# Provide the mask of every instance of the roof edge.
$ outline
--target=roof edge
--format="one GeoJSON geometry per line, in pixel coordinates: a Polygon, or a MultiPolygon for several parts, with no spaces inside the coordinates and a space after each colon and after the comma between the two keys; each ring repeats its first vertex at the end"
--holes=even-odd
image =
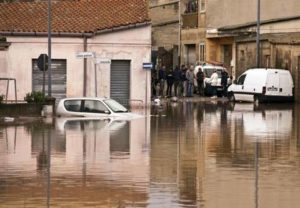
{"type": "MultiPolygon", "coordinates": [[[[54,37],[84,37],[91,38],[99,34],[114,32],[130,29],[135,28],[151,25],[151,23],[150,21],[146,21],[148,22],[129,24],[130,25],[116,27],[98,30],[94,32],[83,32],[79,33],[73,32],[51,32],[51,36],[54,37]]],[[[0,35],[5,36],[26,36],[30,37],[37,36],[44,37],[48,36],[48,33],[46,32],[28,32],[8,31],[0,31],[0,35]]]]}
{"type": "Polygon", "coordinates": [[[106,33],[115,32],[129,29],[142,27],[151,25],[151,21],[146,21],[146,22],[130,24],[128,25],[116,27],[104,29],[98,30],[93,34],[96,35],[106,33]]]}
{"type": "MultiPolygon", "coordinates": [[[[0,31],[0,35],[5,36],[26,36],[30,37],[35,36],[39,36],[43,37],[48,36],[48,32],[25,32],[7,31],[0,31]]],[[[51,32],[51,36],[56,37],[92,37],[93,34],[91,33],[84,33],[66,32],[51,32]]]]}
{"type": "MultiPolygon", "coordinates": [[[[225,31],[230,30],[241,29],[256,26],[257,24],[256,20],[255,22],[250,22],[243,24],[228,26],[226,26],[218,28],[218,30],[225,31]]],[[[265,20],[260,21],[260,25],[268,24],[273,23],[288,21],[300,19],[300,18],[299,14],[298,16],[294,16],[288,17],[280,18],[265,20]]]]}

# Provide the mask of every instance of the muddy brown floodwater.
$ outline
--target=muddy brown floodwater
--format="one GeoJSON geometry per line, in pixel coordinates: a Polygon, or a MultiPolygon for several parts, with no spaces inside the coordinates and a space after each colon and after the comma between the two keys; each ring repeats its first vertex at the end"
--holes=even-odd
{"type": "Polygon", "coordinates": [[[256,106],[252,104],[231,104],[217,100],[196,102],[186,100],[175,103],[164,102],[162,107],[153,106],[147,110],[138,110],[144,117],[132,120],[109,120],[74,118],[49,118],[26,123],[5,123],[0,125],[0,207],[119,207],[197,207],[212,208],[216,207],[229,208],[294,208],[300,205],[300,107],[296,104],[268,104],[256,106]]]}

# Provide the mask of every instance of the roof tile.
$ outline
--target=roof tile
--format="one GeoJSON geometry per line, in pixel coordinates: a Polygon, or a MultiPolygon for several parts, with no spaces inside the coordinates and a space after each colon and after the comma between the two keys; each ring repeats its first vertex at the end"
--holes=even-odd
{"type": "MultiPolygon", "coordinates": [[[[148,22],[150,21],[148,14],[147,4],[147,0],[80,0],[76,1],[60,1],[52,2],[52,32],[73,32],[77,33],[88,32],[96,32],[96,31],[134,24],[148,22]]],[[[47,32],[48,28],[48,2],[19,2],[17,3],[0,3],[0,32],[47,32]]]]}

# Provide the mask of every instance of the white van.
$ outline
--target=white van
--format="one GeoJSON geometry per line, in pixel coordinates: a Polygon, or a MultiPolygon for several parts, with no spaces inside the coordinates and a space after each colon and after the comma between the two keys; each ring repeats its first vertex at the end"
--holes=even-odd
{"type": "Polygon", "coordinates": [[[250,69],[243,73],[233,84],[228,87],[228,97],[230,101],[243,101],[259,103],[259,102],[278,101],[284,102],[285,101],[294,101],[294,86],[291,74],[288,70],[278,69],[273,69],[257,68],[255,69],[250,69]]]}
{"type": "MultiPolygon", "coordinates": [[[[202,70],[204,74],[204,86],[203,86],[205,96],[206,95],[212,95],[212,89],[210,83],[210,78],[214,71],[216,70],[218,74],[218,76],[217,93],[220,97],[221,93],[222,95],[223,89],[221,85],[221,73],[224,69],[227,72],[226,68],[225,68],[221,66],[209,64],[204,64],[206,65],[200,65],[195,67],[194,72],[195,77],[197,77],[196,75],[199,70],[202,70]]],[[[197,87],[197,83],[196,78],[194,83],[195,87],[197,87]]]]}

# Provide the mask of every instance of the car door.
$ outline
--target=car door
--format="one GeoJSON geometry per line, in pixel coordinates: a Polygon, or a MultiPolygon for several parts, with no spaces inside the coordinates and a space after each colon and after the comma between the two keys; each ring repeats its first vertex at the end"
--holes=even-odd
{"type": "Polygon", "coordinates": [[[109,110],[101,101],[97,100],[84,100],[83,102],[83,106],[82,111],[81,111],[84,116],[96,116],[105,117],[112,113],[109,110]]]}
{"type": "Polygon", "coordinates": [[[232,90],[234,94],[235,100],[245,100],[244,83],[246,78],[246,74],[242,74],[237,80],[235,85],[234,86],[232,90]]]}

